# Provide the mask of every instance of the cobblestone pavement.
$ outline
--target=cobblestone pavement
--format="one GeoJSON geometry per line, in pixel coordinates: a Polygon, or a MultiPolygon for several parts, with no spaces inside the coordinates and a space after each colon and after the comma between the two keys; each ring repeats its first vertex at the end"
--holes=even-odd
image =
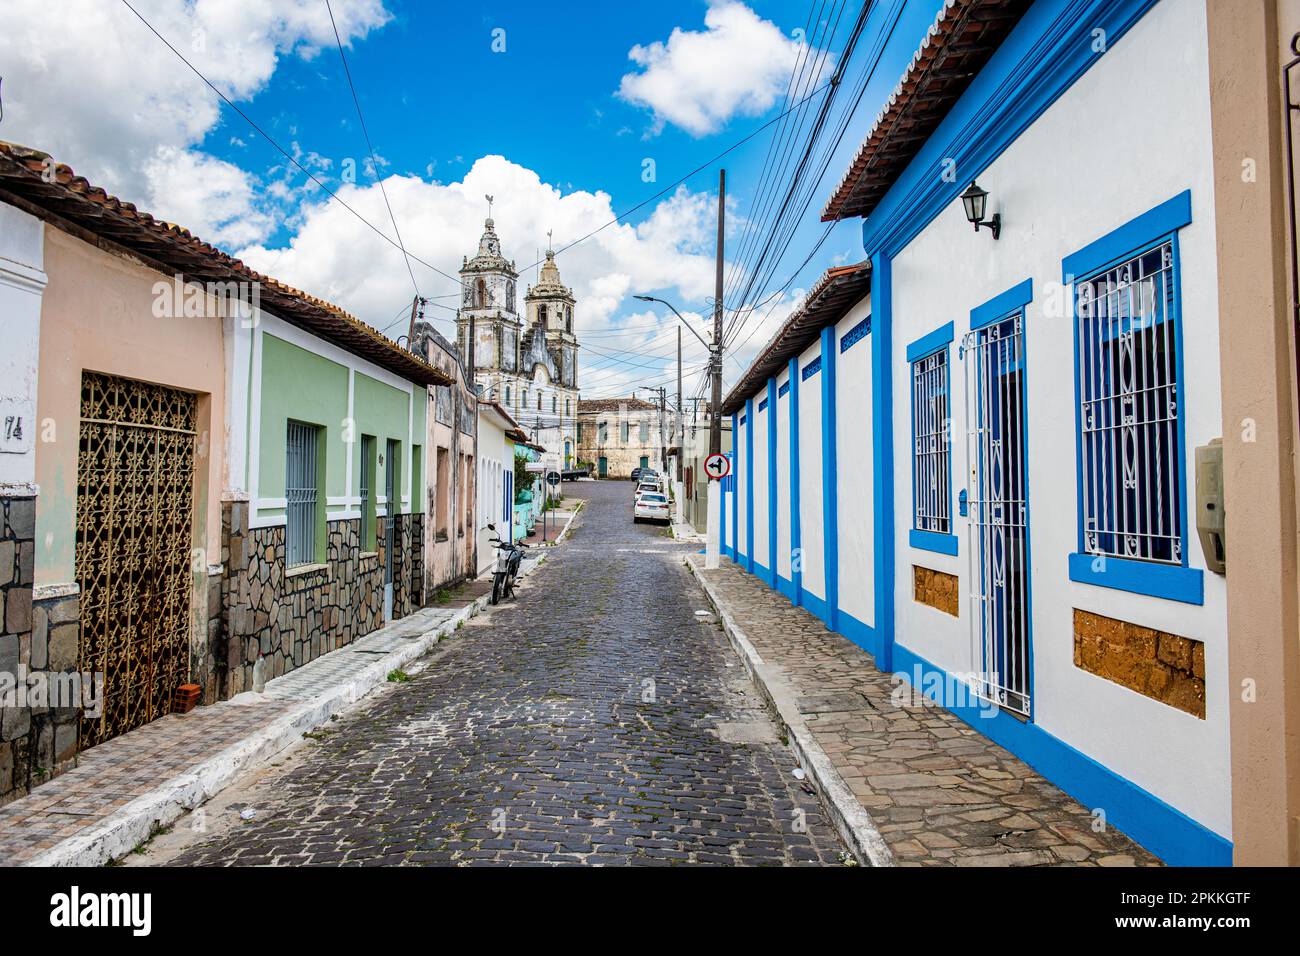
{"type": "Polygon", "coordinates": [[[521,586],[517,603],[476,619],[434,651],[409,682],[390,686],[371,703],[348,713],[260,785],[255,817],[168,854],[172,865],[609,864],[839,864],[843,847],[811,790],[793,777],[794,763],[718,626],[694,614],[708,605],[680,561],[684,550],[659,528],[631,523],[631,486],[621,482],[581,483],[570,492],[589,499],[568,540],[521,586]]]}
{"type": "Polygon", "coordinates": [[[717,596],[720,606],[731,615],[775,677],[798,696],[798,708],[817,741],[875,823],[899,865],[1023,866],[1028,865],[1160,865],[1157,859],[1112,826],[1096,826],[1103,821],[1006,750],[980,734],[950,712],[918,693],[896,694],[896,689],[911,690],[877,669],[869,654],[726,559],[718,570],[704,571],[702,559],[692,561],[717,596]]]}

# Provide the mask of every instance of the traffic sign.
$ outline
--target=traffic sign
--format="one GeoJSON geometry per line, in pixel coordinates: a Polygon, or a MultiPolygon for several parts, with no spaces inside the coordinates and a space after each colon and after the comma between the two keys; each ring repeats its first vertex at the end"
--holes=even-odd
{"type": "Polygon", "coordinates": [[[719,480],[726,477],[731,472],[731,463],[730,458],[722,454],[711,454],[706,459],[704,466],[706,473],[710,479],[719,480]]]}
{"type": "Polygon", "coordinates": [[[555,471],[551,471],[546,474],[546,481],[553,487],[558,486],[561,482],[561,476],[559,472],[555,471]]]}

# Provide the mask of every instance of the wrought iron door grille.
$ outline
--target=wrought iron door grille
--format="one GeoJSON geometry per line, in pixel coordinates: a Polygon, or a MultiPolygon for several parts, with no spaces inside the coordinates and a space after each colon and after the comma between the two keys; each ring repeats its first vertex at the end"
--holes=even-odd
{"type": "Polygon", "coordinates": [[[1025,402],[1023,316],[1018,314],[994,325],[973,331],[964,336],[968,463],[970,484],[968,553],[971,571],[970,587],[973,690],[980,697],[1028,717],[1031,713],[1031,702],[1027,478],[1024,439],[1025,402]]]}
{"type": "Polygon", "coordinates": [[[317,558],[318,456],[319,431],[317,426],[290,421],[287,426],[286,479],[286,564],[290,567],[313,563],[317,558]]]}
{"type": "Polygon", "coordinates": [[[1174,322],[1174,259],[1172,242],[1166,242],[1095,277],[1076,283],[1080,404],[1083,547],[1088,553],[1174,564],[1183,563],[1177,334],[1174,322]]]}
{"type": "Polygon", "coordinates": [[[174,690],[188,678],[191,626],[194,461],[197,406],[196,395],[152,384],[83,372],[80,416],[75,574],[80,588],[79,668],[83,673],[104,674],[104,705],[100,717],[81,720],[79,745],[84,749],[168,714],[174,690]]]}
{"type": "Polygon", "coordinates": [[[914,448],[913,459],[914,525],[915,530],[951,534],[950,494],[949,385],[947,348],[912,363],[914,448]]]}

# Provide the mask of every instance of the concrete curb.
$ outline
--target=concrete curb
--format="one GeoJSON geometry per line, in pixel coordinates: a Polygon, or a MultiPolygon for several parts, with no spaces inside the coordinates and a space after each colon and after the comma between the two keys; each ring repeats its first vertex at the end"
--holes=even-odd
{"type": "MultiPolygon", "coordinates": [[[[387,681],[387,674],[422,656],[457,627],[486,609],[490,593],[457,610],[454,615],[416,640],[364,666],[341,683],[278,718],[256,732],[129,803],[93,827],[30,858],[22,865],[35,867],[100,866],[120,858],[150,838],[156,827],[169,825],[186,812],[202,805],[230,785],[239,773],[265,763],[286,748],[302,739],[302,735],[319,727],[387,681]]],[[[258,706],[263,697],[243,693],[216,706],[258,706]]]]}
{"type": "Polygon", "coordinates": [[[809,729],[797,706],[795,693],[784,678],[762,659],[743,630],[722,604],[712,586],[700,573],[691,555],[685,555],[684,562],[718,615],[724,631],[752,679],[786,728],[789,739],[802,766],[817,786],[819,798],[859,865],[878,867],[894,866],[894,858],[887,844],[864,807],[859,803],[809,729]]]}

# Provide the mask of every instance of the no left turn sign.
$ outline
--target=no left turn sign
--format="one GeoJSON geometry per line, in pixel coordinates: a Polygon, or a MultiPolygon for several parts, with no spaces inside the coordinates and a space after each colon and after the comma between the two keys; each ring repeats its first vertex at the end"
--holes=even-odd
{"type": "Polygon", "coordinates": [[[730,459],[726,456],[721,454],[711,454],[706,459],[704,466],[706,473],[710,479],[719,480],[725,477],[730,473],[731,467],[730,459]]]}

